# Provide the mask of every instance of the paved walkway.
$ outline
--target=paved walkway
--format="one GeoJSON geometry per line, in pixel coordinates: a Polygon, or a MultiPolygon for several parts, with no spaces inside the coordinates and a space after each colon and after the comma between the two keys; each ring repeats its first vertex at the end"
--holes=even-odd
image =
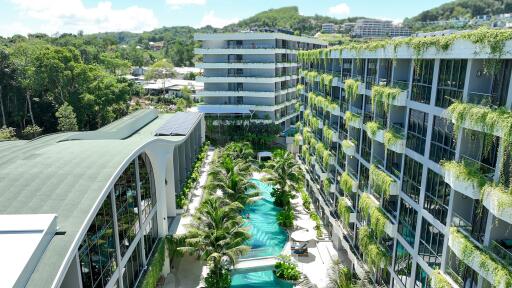
{"type": "MultiPolygon", "coordinates": [[[[177,259],[171,268],[171,273],[168,274],[163,288],[169,288],[184,287],[188,288],[201,287],[200,282],[203,277],[201,275],[206,275],[207,269],[200,260],[199,262],[196,256],[185,255],[184,257],[177,259]]],[[[176,218],[177,226],[175,234],[182,235],[186,233],[188,224],[190,224],[192,220],[192,216],[200,205],[204,192],[203,188],[206,183],[209,169],[212,159],[213,159],[214,149],[211,147],[207,154],[204,165],[201,170],[201,175],[199,179],[198,184],[195,189],[191,193],[191,197],[185,213],[176,218]]]]}
{"type": "MultiPolygon", "coordinates": [[[[298,264],[300,272],[303,272],[316,287],[321,288],[328,287],[328,276],[332,261],[338,258],[338,254],[330,239],[326,238],[325,240],[318,240],[310,241],[308,248],[308,256],[304,257],[295,255],[293,257],[298,264]]],[[[310,218],[309,214],[304,208],[299,194],[297,199],[296,197],[292,202],[297,220],[312,221],[310,218]]],[[[285,247],[285,254],[290,254],[291,240],[285,247]]],[[[303,229],[302,227],[296,227],[290,232],[303,229]]],[[[326,231],[324,231],[323,235],[327,235],[326,231]]],[[[313,204],[310,208],[314,209],[313,204]]]]}
{"type": "Polygon", "coordinates": [[[205,164],[201,171],[201,175],[199,179],[198,184],[194,190],[192,191],[190,200],[185,213],[181,215],[176,233],[178,235],[184,235],[187,231],[187,225],[191,223],[192,217],[199,206],[203,197],[204,187],[206,183],[210,166],[214,152],[214,148],[209,148],[211,149],[207,152],[207,156],[205,160],[205,164]]]}

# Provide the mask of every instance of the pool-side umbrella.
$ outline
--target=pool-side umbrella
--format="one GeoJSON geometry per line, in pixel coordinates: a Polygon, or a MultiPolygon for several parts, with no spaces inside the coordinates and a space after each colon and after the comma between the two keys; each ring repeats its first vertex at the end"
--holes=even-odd
{"type": "Polygon", "coordinates": [[[297,231],[296,231],[291,234],[291,238],[296,241],[301,242],[306,242],[315,239],[315,235],[314,231],[310,230],[299,230],[297,231]]]}
{"type": "Polygon", "coordinates": [[[294,224],[302,228],[310,230],[315,228],[316,224],[314,221],[307,219],[301,219],[296,221],[295,220],[294,224]]]}

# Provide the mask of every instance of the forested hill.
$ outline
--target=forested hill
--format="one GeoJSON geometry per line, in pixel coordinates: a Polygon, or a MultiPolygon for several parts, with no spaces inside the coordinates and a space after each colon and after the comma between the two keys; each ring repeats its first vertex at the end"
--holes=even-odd
{"type": "Polygon", "coordinates": [[[449,20],[458,17],[472,18],[479,15],[493,15],[512,12],[512,0],[456,0],[432,9],[427,10],[411,18],[404,20],[404,23],[411,24],[409,23],[419,22],[445,20],[449,20]]]}
{"type": "Polygon", "coordinates": [[[317,15],[313,16],[304,16],[299,14],[299,10],[297,6],[290,6],[276,9],[272,9],[261,12],[249,18],[242,20],[237,23],[226,26],[221,30],[228,31],[235,31],[253,28],[263,28],[274,27],[283,28],[291,30],[297,34],[313,35],[321,30],[322,23],[327,23],[342,24],[348,22],[353,22],[362,17],[342,19],[338,19],[330,17],[317,15]]]}

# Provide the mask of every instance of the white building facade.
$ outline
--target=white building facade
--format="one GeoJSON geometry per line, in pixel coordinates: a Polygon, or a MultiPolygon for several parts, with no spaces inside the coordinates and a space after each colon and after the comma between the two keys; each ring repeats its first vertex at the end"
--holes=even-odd
{"type": "Polygon", "coordinates": [[[203,61],[195,66],[204,69],[204,76],[196,78],[196,81],[204,82],[204,91],[197,94],[206,104],[199,106],[199,111],[208,114],[249,115],[253,121],[281,124],[284,129],[295,123],[298,113],[296,108],[297,98],[296,88],[298,81],[297,52],[301,50],[307,50],[325,47],[327,43],[311,38],[301,37],[280,33],[248,32],[244,33],[196,34],[195,40],[201,41],[201,47],[195,49],[195,53],[203,56],[203,61]]]}

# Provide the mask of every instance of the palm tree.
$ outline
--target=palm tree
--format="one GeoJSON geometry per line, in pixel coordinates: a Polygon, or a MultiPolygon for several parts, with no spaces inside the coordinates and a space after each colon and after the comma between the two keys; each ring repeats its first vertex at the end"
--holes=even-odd
{"type": "Polygon", "coordinates": [[[208,262],[210,270],[207,282],[212,283],[209,287],[229,287],[229,270],[236,262],[238,257],[248,252],[250,248],[244,244],[251,237],[244,225],[244,220],[239,214],[240,210],[243,208],[241,204],[236,202],[231,202],[218,196],[214,196],[206,199],[202,202],[191,224],[185,240],[185,247],[180,248],[182,251],[196,255],[202,260],[208,262]]]}
{"type": "Polygon", "coordinates": [[[275,200],[274,201],[275,205],[279,207],[284,207],[290,205],[290,199],[293,198],[295,192],[298,191],[302,184],[304,177],[303,172],[299,164],[294,157],[292,153],[285,151],[279,151],[274,153],[273,154],[273,159],[267,163],[266,167],[263,171],[268,175],[263,180],[271,184],[272,184],[274,188],[272,194],[275,200]]]}
{"type": "Polygon", "coordinates": [[[236,201],[243,205],[253,201],[258,194],[259,193],[255,192],[256,186],[250,179],[252,177],[253,167],[251,164],[240,159],[235,160],[227,155],[222,155],[212,166],[209,175],[213,179],[208,188],[211,191],[216,191],[220,189],[225,197],[231,201],[236,201]]]}
{"type": "Polygon", "coordinates": [[[353,287],[352,282],[352,274],[350,270],[346,267],[342,265],[338,259],[337,259],[332,262],[329,273],[329,277],[328,288],[349,288],[353,287]]]}
{"type": "Polygon", "coordinates": [[[245,161],[251,163],[253,162],[255,154],[251,144],[248,142],[232,142],[225,146],[223,150],[223,154],[232,159],[240,159],[245,161]]]}

